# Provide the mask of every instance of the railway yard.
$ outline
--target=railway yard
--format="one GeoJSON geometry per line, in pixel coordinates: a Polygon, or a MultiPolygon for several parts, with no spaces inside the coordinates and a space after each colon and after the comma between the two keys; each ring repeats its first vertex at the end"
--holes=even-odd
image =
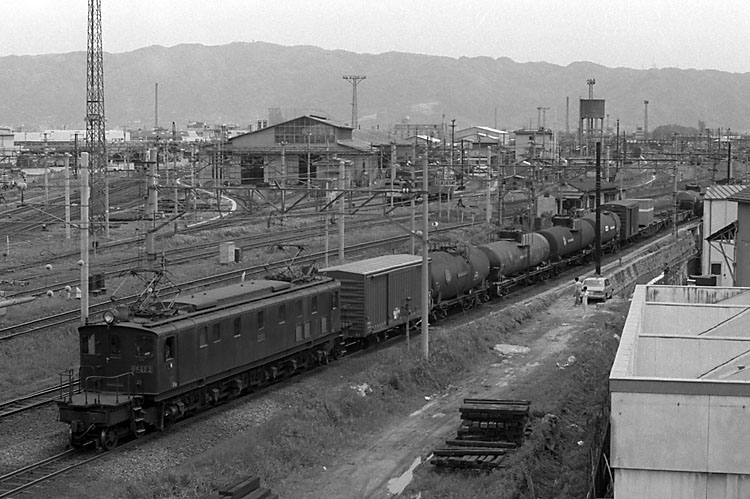
{"type": "MultiPolygon", "coordinates": [[[[278,382],[173,423],[163,430],[128,439],[105,433],[80,449],[70,447],[69,426],[60,422],[56,402],[79,390],[76,376],[60,377],[61,372],[76,373],[79,362],[77,279],[78,241],[65,239],[63,224],[53,218],[43,226],[17,222],[12,251],[6,251],[6,273],[2,276],[7,299],[34,297],[33,301],[8,307],[0,320],[0,349],[7,368],[0,382],[4,400],[0,404],[0,497],[61,497],[198,497],[244,477],[256,476],[282,498],[333,497],[470,497],[461,493],[507,497],[530,492],[542,497],[562,487],[577,496],[591,489],[591,458],[600,452],[607,370],[616,349],[618,328],[627,313],[627,293],[636,281],[659,273],[663,263],[681,259],[669,237],[660,236],[605,257],[605,271],[614,276],[619,297],[594,306],[586,313],[571,306],[571,277],[592,272],[592,265],[558,269],[533,286],[514,286],[510,295],[474,307],[458,300],[459,313],[443,311],[430,319],[432,361],[420,359],[416,320],[410,342],[401,334],[356,351],[331,364],[278,382]],[[531,405],[525,441],[513,452],[499,451],[502,463],[489,477],[443,471],[430,464],[430,455],[456,432],[460,404],[465,399],[524,400],[531,405]],[[665,253],[660,259],[640,257],[643,251],[665,253]]],[[[338,259],[324,239],[328,218],[312,215],[286,218],[281,226],[272,226],[264,217],[252,224],[221,213],[204,213],[205,224],[188,226],[155,239],[166,274],[133,271],[148,264],[141,236],[152,222],[118,222],[109,239],[98,243],[90,267],[107,283],[91,296],[91,318],[121,303],[137,302],[155,274],[166,284],[159,299],[168,302],[180,293],[257,279],[269,273],[283,275],[338,259]],[[241,250],[242,262],[219,263],[217,249],[226,240],[241,250]]],[[[404,227],[422,222],[407,206],[397,207],[384,219],[380,207],[365,208],[346,222],[346,259],[350,262],[385,254],[409,253],[410,238],[404,227]]],[[[444,205],[429,203],[430,218],[441,220],[430,235],[435,241],[487,242],[481,211],[443,214],[444,205]]],[[[20,220],[15,207],[4,216],[20,220]]]]}

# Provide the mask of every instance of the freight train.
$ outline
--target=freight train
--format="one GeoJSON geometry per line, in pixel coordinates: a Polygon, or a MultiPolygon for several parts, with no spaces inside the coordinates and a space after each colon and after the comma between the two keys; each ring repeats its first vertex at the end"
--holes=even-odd
{"type": "MultiPolygon", "coordinates": [[[[80,365],[78,372],[80,390],[74,392],[72,383],[57,401],[59,420],[70,425],[70,445],[78,447],[92,443],[107,450],[115,447],[121,438],[138,438],[152,428],[161,430],[174,421],[341,356],[351,345],[381,341],[391,331],[405,328],[421,317],[421,256],[396,254],[330,267],[294,280],[267,279],[247,281],[166,300],[158,298],[156,279],[133,305],[116,307],[79,329],[80,365]]],[[[591,214],[537,232],[517,234],[482,245],[455,244],[432,248],[429,254],[430,306],[433,317],[444,316],[452,306],[472,307],[519,284],[537,281],[560,272],[566,266],[589,258],[595,236],[595,216],[591,214]]],[[[633,238],[633,203],[624,202],[601,211],[600,235],[603,247],[614,247],[633,238]]],[[[668,225],[673,217],[657,217],[652,223],[668,225]]],[[[71,382],[75,376],[71,370],[63,374],[71,382]]],[[[679,218],[693,214],[686,211],[679,218]]]]}

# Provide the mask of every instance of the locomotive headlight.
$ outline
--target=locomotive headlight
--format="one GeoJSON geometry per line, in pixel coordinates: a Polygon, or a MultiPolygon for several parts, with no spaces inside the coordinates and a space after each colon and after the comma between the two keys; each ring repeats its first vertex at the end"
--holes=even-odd
{"type": "Polygon", "coordinates": [[[117,318],[117,313],[113,310],[108,310],[103,313],[103,318],[106,324],[110,325],[114,323],[115,322],[117,318]]]}

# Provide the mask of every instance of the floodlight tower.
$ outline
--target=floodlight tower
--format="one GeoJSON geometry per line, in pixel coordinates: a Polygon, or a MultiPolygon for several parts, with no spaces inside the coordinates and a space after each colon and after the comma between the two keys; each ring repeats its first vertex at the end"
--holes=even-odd
{"type": "Polygon", "coordinates": [[[86,124],[86,144],[89,154],[89,167],[91,174],[91,187],[90,214],[91,218],[100,221],[104,218],[106,234],[109,237],[109,195],[106,169],[107,165],[105,126],[103,62],[101,13],[101,0],[88,0],[87,67],[87,101],[86,124]]]}
{"type": "Polygon", "coordinates": [[[648,140],[648,107],[649,101],[647,100],[643,100],[644,106],[644,128],[643,130],[644,140],[648,140]]]}
{"type": "Polygon", "coordinates": [[[357,106],[357,87],[360,81],[366,79],[366,76],[352,75],[346,75],[341,78],[349,81],[352,85],[353,89],[352,102],[352,116],[351,125],[353,129],[357,129],[358,125],[357,120],[358,113],[357,106]]]}

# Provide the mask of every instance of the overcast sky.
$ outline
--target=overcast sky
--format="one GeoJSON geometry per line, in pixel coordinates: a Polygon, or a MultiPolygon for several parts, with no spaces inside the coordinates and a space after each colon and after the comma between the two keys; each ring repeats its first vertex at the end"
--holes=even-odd
{"type": "MultiPolygon", "coordinates": [[[[672,67],[750,72],[750,0],[546,0],[537,2],[496,0],[430,0],[417,2],[409,0],[102,0],[103,49],[107,52],[125,52],[151,45],[172,46],[183,43],[220,45],[236,41],[261,41],[286,45],[313,45],[328,49],[341,49],[360,53],[407,52],[454,57],[469,56],[508,57],[518,62],[544,61],[560,65],[586,60],[608,66],[641,69],[672,67]]],[[[87,0],[1,0],[0,56],[86,51],[87,0]]]]}

